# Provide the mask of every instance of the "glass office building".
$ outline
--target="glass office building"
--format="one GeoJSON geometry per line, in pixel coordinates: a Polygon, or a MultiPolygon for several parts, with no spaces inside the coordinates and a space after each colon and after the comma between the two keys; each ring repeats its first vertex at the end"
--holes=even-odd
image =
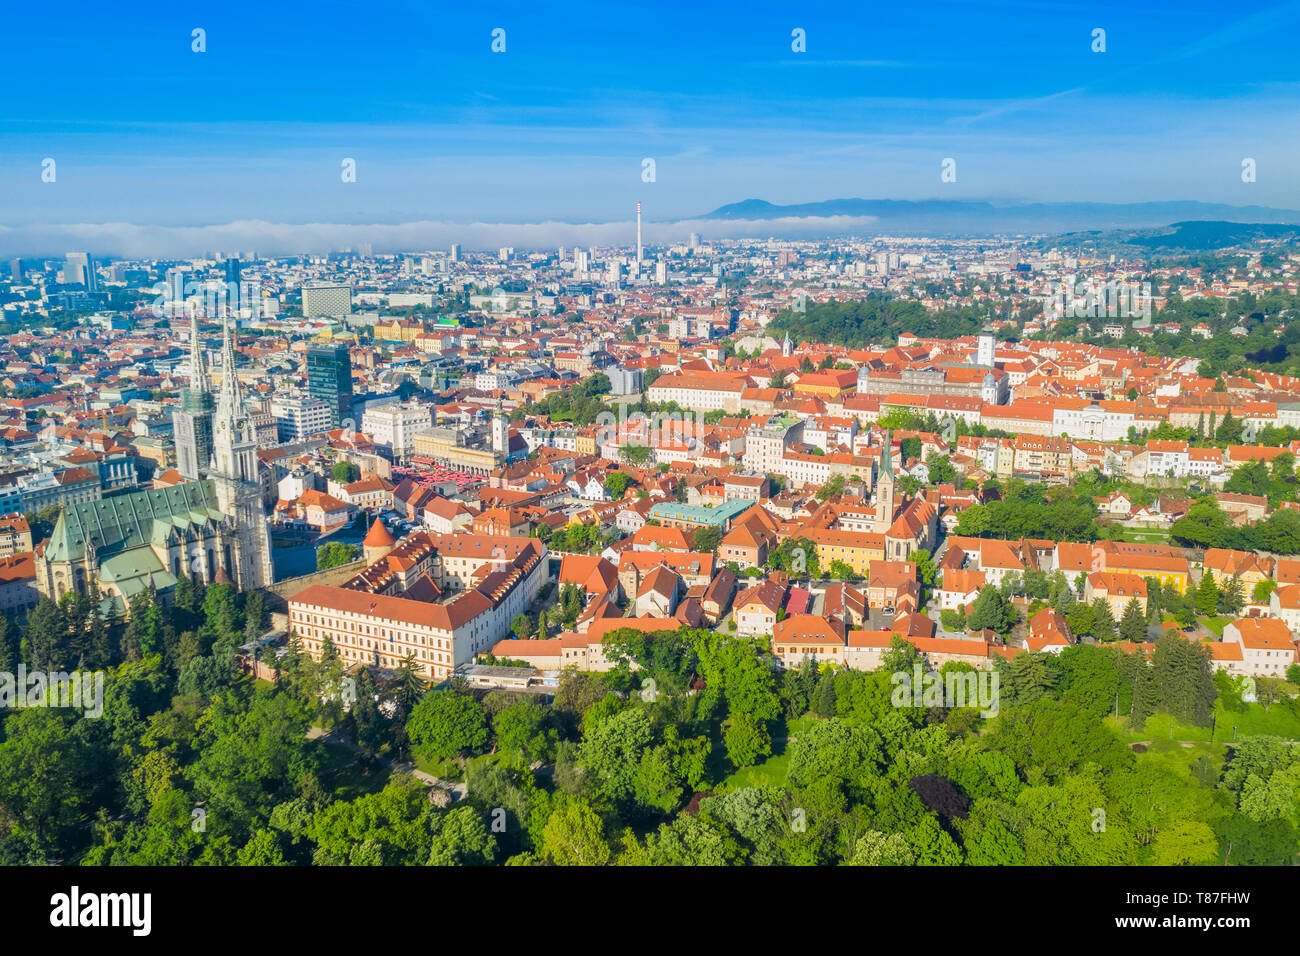
{"type": "Polygon", "coordinates": [[[308,391],[310,396],[323,400],[330,407],[331,427],[340,427],[345,420],[352,417],[352,379],[349,347],[346,343],[312,344],[307,354],[308,391]]]}

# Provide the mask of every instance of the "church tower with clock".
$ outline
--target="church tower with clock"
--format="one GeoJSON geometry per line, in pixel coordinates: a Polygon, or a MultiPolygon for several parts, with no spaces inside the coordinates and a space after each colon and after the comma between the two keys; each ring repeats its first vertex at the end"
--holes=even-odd
{"type": "Polygon", "coordinates": [[[221,388],[213,416],[212,459],[207,475],[213,482],[219,510],[233,520],[233,554],[225,555],[225,567],[234,570],[230,577],[241,591],[273,584],[268,528],[261,502],[256,435],[236,374],[234,344],[228,317],[223,325],[223,363],[221,388]]]}

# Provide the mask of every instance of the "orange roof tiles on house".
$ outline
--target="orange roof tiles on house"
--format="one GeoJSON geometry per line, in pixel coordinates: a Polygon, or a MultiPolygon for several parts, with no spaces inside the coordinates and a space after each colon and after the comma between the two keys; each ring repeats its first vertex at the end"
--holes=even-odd
{"type": "Polygon", "coordinates": [[[0,558],[0,583],[11,583],[35,578],[35,571],[34,552],[29,551],[18,553],[0,558]]]}
{"type": "Polygon", "coordinates": [[[1243,646],[1249,649],[1294,649],[1296,641],[1287,625],[1282,620],[1263,618],[1243,618],[1232,623],[1240,635],[1243,646]]]}
{"type": "Polygon", "coordinates": [[[562,558],[558,581],[562,584],[575,584],[589,594],[603,594],[612,592],[617,584],[617,571],[611,562],[599,555],[591,556],[571,554],[566,554],[562,558]]]}
{"type": "Polygon", "coordinates": [[[837,623],[814,614],[796,614],[776,622],[773,626],[772,643],[823,644],[827,645],[844,646],[845,638],[837,623]]]}

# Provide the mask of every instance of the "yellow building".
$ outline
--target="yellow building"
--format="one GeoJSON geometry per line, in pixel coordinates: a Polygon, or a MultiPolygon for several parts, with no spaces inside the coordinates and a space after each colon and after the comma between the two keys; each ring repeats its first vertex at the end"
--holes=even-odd
{"type": "Polygon", "coordinates": [[[864,577],[869,574],[872,561],[882,561],[885,557],[885,535],[881,533],[832,529],[818,529],[807,532],[804,536],[814,543],[820,570],[825,574],[833,561],[840,561],[852,568],[855,573],[864,577]]]}
{"type": "Polygon", "coordinates": [[[439,464],[480,475],[487,475],[505,463],[505,454],[496,451],[489,445],[475,448],[464,445],[458,432],[450,428],[435,428],[428,432],[415,434],[412,438],[412,456],[429,458],[439,464]]]}
{"type": "Polygon", "coordinates": [[[404,344],[413,345],[419,337],[423,336],[425,332],[423,324],[415,321],[400,319],[392,319],[386,322],[376,322],[374,329],[374,338],[381,341],[392,342],[400,342],[404,344]]]}
{"type": "Polygon", "coordinates": [[[1185,559],[1172,557],[1116,554],[1108,554],[1105,559],[1105,570],[1133,574],[1143,577],[1152,577],[1159,581],[1162,587],[1176,587],[1181,592],[1186,592],[1190,575],[1190,571],[1185,559]]]}
{"type": "Polygon", "coordinates": [[[1245,592],[1248,596],[1255,585],[1261,581],[1271,579],[1273,571],[1273,559],[1261,557],[1253,553],[1228,549],[1214,548],[1206,551],[1202,565],[1205,573],[1211,575],[1220,588],[1229,586],[1234,577],[1240,579],[1245,592]]]}
{"type": "Polygon", "coordinates": [[[1135,574],[1120,572],[1103,572],[1099,571],[1088,574],[1084,592],[1084,601],[1089,604],[1099,598],[1105,600],[1117,621],[1122,616],[1129,602],[1136,600],[1144,615],[1147,611],[1147,589],[1145,579],[1135,574]]]}

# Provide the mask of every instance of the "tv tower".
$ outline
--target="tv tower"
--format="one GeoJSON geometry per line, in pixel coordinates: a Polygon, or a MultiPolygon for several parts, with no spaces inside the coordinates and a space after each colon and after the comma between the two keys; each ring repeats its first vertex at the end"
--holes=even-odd
{"type": "Polygon", "coordinates": [[[636,209],[637,221],[637,242],[636,260],[639,266],[643,262],[642,243],[641,210],[641,204],[638,200],[636,209]]]}

